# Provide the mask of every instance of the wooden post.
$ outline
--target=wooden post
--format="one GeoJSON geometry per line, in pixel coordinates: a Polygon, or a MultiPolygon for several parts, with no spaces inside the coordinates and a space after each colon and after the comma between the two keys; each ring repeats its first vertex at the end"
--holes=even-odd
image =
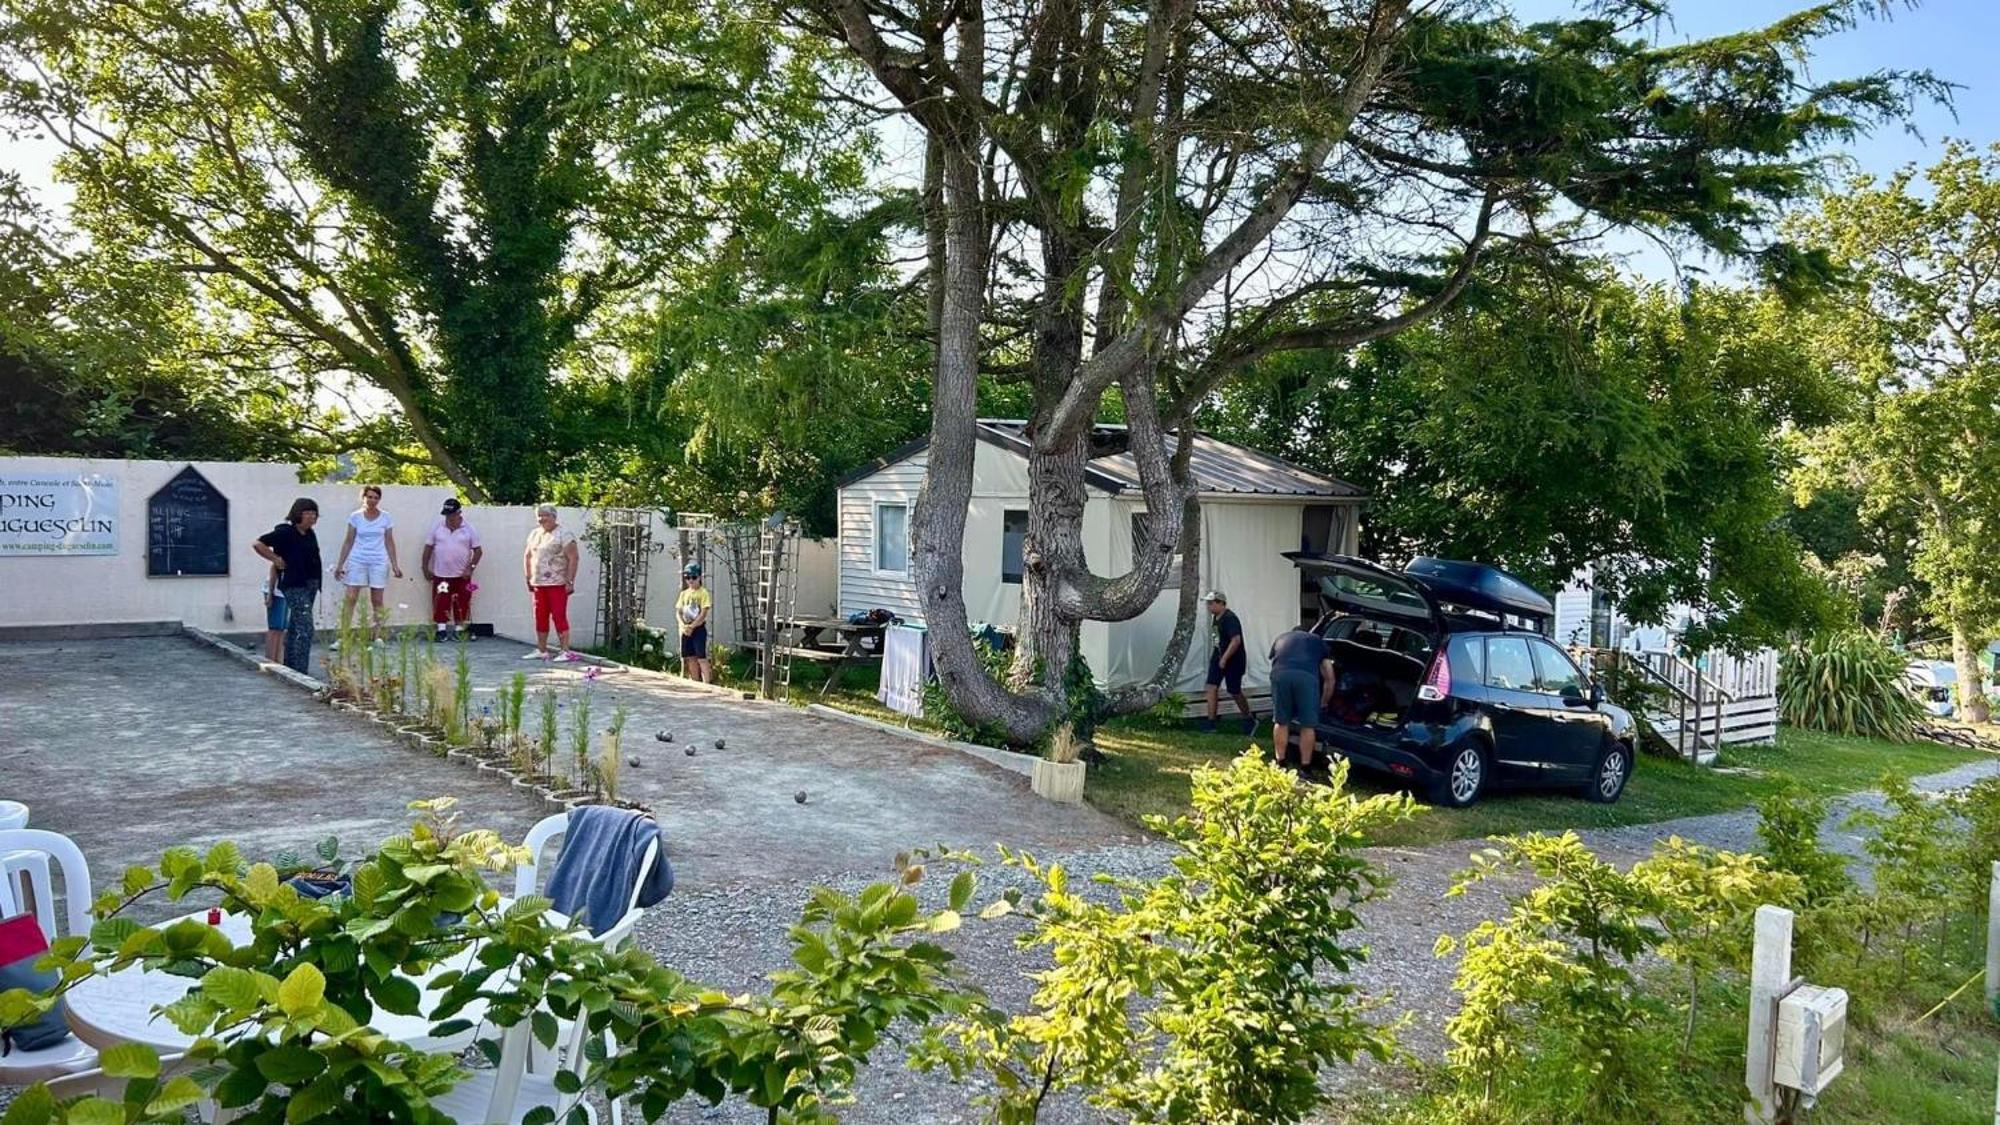
{"type": "Polygon", "coordinates": [[[1989,884],[1988,932],[1986,950],[1984,994],[1990,1008],[1995,997],[2000,994],[2000,861],[1994,861],[1991,866],[1989,884]]]}
{"type": "Polygon", "coordinates": [[[1745,1083],[1751,1097],[1744,1114],[1749,1125],[1770,1125],[1778,1120],[1778,1095],[1773,1079],[1773,1054],[1776,1043],[1777,1006],[1784,989],[1790,984],[1793,911],[1765,904],[1755,912],[1753,954],[1751,968],[1745,1083]]]}

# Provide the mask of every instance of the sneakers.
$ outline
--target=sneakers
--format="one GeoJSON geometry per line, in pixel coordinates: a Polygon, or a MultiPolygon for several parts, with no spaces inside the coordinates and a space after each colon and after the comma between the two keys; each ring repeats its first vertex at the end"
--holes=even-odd
{"type": "Polygon", "coordinates": [[[577,662],[582,659],[581,655],[575,651],[566,649],[556,656],[552,657],[554,661],[569,663],[577,662]]]}
{"type": "Polygon", "coordinates": [[[1251,718],[1247,718],[1243,720],[1243,733],[1247,736],[1253,736],[1256,734],[1259,724],[1258,720],[1251,718]]]}
{"type": "Polygon", "coordinates": [[[545,661],[551,659],[551,654],[545,651],[538,649],[522,656],[521,659],[529,661],[545,661]]]}
{"type": "Polygon", "coordinates": [[[1201,723],[1199,729],[1204,733],[1212,734],[1217,732],[1217,723],[1212,720],[1208,720],[1201,723]]]}

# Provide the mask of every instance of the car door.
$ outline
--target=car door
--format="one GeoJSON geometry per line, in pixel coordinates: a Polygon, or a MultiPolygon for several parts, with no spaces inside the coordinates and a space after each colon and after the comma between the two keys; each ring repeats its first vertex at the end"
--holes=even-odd
{"type": "Polygon", "coordinates": [[[1527,635],[1494,635],[1486,637],[1484,666],[1485,706],[1493,729],[1496,772],[1502,780],[1532,784],[1548,781],[1558,755],[1552,744],[1554,733],[1547,698],[1538,691],[1538,672],[1527,635]]]}
{"type": "Polygon", "coordinates": [[[1538,672],[1537,691],[1543,696],[1550,720],[1550,744],[1558,757],[1557,765],[1562,773],[1573,779],[1585,778],[1594,766],[1609,725],[1609,717],[1590,703],[1588,680],[1567,654],[1553,644],[1539,638],[1530,642],[1538,672]]]}

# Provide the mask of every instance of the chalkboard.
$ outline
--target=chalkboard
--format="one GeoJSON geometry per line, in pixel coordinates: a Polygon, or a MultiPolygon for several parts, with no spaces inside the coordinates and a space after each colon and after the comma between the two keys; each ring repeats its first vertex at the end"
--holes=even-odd
{"type": "Polygon", "coordinates": [[[229,574],[229,535],[228,500],[197,471],[189,465],[148,499],[147,560],[149,577],[210,576],[229,574]]]}

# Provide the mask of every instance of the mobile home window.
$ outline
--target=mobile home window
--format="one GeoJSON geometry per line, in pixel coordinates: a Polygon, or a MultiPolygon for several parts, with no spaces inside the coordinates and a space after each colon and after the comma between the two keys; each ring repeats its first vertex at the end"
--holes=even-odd
{"type": "Polygon", "coordinates": [[[875,535],[875,569],[887,573],[907,573],[909,564],[909,543],[908,506],[901,503],[884,503],[876,505],[875,535]]]}
{"type": "Polygon", "coordinates": [[[1025,545],[1028,529],[1028,512],[1024,510],[1003,510],[1003,519],[1001,555],[1001,579],[1002,583],[1017,584],[1023,583],[1025,545]]]}

